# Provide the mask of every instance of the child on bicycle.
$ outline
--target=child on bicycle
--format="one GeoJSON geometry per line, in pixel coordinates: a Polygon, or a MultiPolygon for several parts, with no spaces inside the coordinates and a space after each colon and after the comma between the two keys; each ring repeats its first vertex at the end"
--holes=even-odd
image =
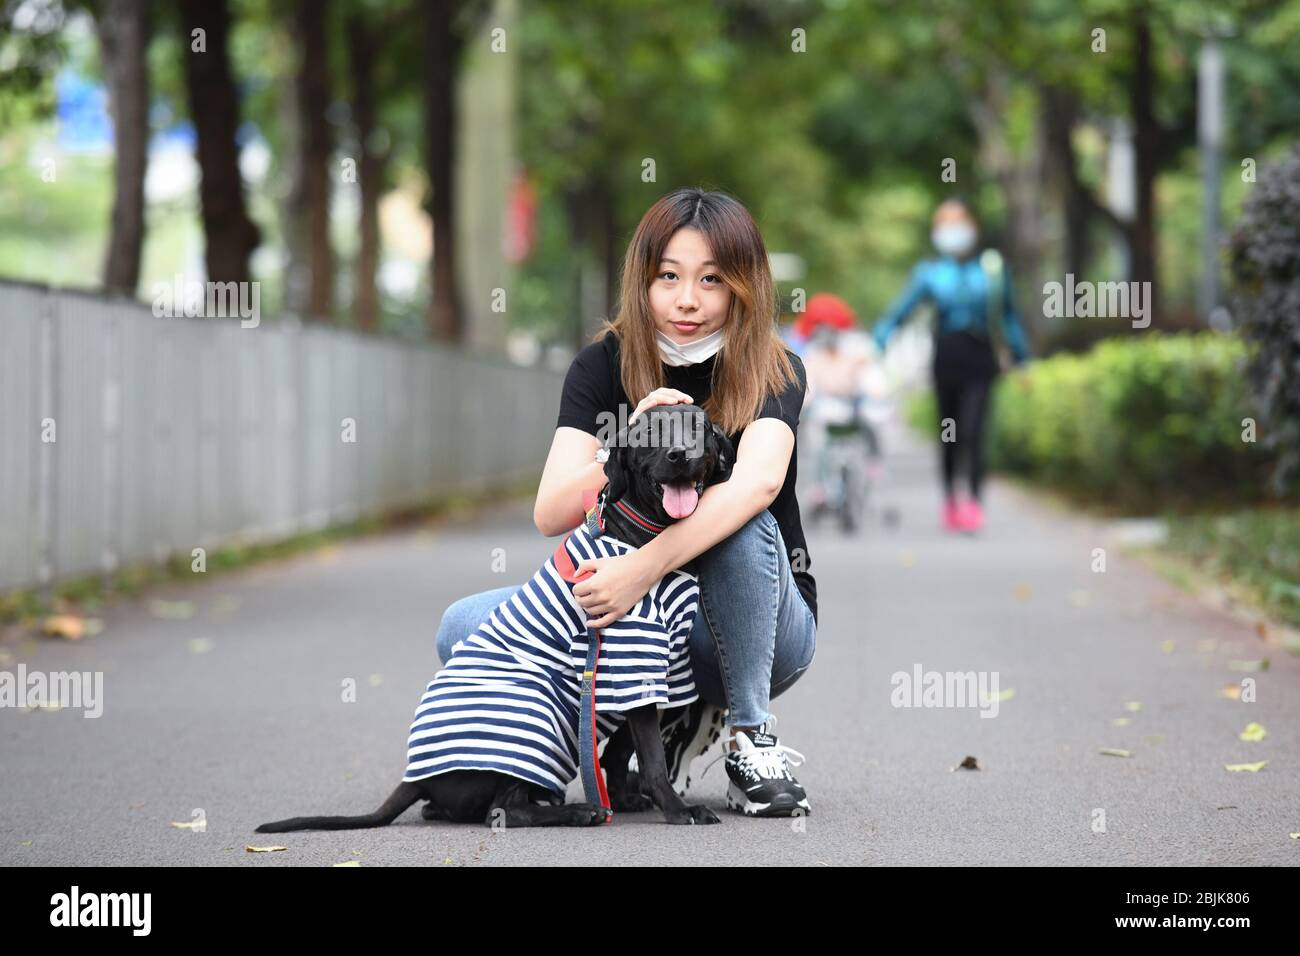
{"type": "Polygon", "coordinates": [[[868,452],[867,477],[873,481],[879,476],[881,449],[877,435],[866,415],[866,403],[871,396],[874,366],[871,344],[867,335],[857,329],[856,314],[845,301],[829,293],[819,293],[809,300],[807,308],[796,327],[796,333],[806,342],[802,355],[808,379],[808,402],[805,414],[813,425],[811,447],[816,462],[812,492],[814,507],[826,500],[828,431],[833,428],[842,434],[847,429],[861,434],[868,452]]]}

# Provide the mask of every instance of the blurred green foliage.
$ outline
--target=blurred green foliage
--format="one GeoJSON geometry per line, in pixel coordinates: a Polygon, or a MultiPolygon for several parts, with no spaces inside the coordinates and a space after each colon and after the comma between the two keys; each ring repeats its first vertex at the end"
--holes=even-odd
{"type": "Polygon", "coordinates": [[[1300,511],[1292,507],[1242,510],[1216,515],[1193,515],[1171,523],[1167,550],[1188,560],[1199,570],[1220,580],[1229,580],[1247,589],[1249,597],[1271,613],[1294,625],[1300,625],[1300,511]]]}
{"type": "MultiPolygon", "coordinates": [[[[1084,354],[1064,353],[1023,366],[1002,376],[995,385],[987,436],[990,467],[1039,482],[1116,512],[1151,514],[1167,508],[1237,506],[1269,499],[1268,479],[1277,458],[1265,448],[1257,410],[1244,375],[1248,346],[1238,337],[1214,333],[1176,334],[1152,333],[1104,340],[1084,354]],[[1255,420],[1255,441],[1248,441],[1248,420],[1255,420]]],[[[907,407],[908,423],[929,436],[938,435],[937,411],[932,392],[916,395],[907,407]]]]}
{"type": "Polygon", "coordinates": [[[1083,355],[1063,354],[1033,363],[1004,377],[996,386],[991,414],[989,451],[991,466],[1083,495],[1118,510],[1147,512],[1194,501],[1247,503],[1268,497],[1267,478],[1274,461],[1258,441],[1243,440],[1253,419],[1258,439],[1258,414],[1243,374],[1248,347],[1237,337],[1207,332],[1175,335],[1157,333],[1104,341],[1083,355]]]}
{"type": "MultiPolygon", "coordinates": [[[[531,0],[513,3],[508,46],[515,84],[514,151],[538,187],[538,246],[513,277],[510,323],[568,342],[578,313],[576,268],[583,261],[609,272],[642,214],[656,198],[679,186],[698,185],[732,191],[753,211],[771,251],[798,253],[808,273],[781,290],[837,291],[871,324],[898,291],[917,257],[928,254],[928,216],[938,199],[956,190],[975,201],[986,240],[1004,246],[1008,233],[1007,184],[1038,169],[1045,90],[1067,91],[1082,108],[1072,147],[1080,178],[1102,196],[1107,157],[1101,130],[1129,109],[1133,63],[1133,4],[1125,0],[1040,0],[1019,4],[962,0],[788,0],[675,4],[660,0],[531,0]],[[1002,146],[1012,165],[1000,175],[989,167],[989,147],[1002,146]],[[957,183],[939,177],[945,159],[956,160],[957,183]],[[1093,52],[1092,31],[1106,29],[1106,52],[1093,52]],[[974,117],[982,109],[997,121],[982,130],[974,117]],[[655,160],[655,179],[643,178],[644,160],[655,160]]],[[[1300,0],[1144,0],[1153,42],[1154,107],[1171,155],[1161,157],[1155,218],[1163,309],[1190,313],[1200,265],[1199,165],[1186,133],[1194,128],[1196,56],[1206,31],[1223,32],[1228,74],[1223,180],[1224,223],[1233,224],[1247,188],[1238,165],[1244,156],[1262,161],[1284,149],[1300,128],[1300,0]]],[[[380,124],[389,154],[384,185],[423,188],[425,51],[422,5],[406,0],[338,0],[332,6],[331,65],[336,101],[331,113],[341,155],[357,154],[347,103],[353,84],[342,42],[349,14],[362,18],[381,40],[375,80],[380,124]]],[[[250,200],[269,252],[254,264],[274,313],[284,240],[279,220],[292,165],[294,37],[283,5],[267,0],[232,0],[231,60],[240,85],[241,117],[271,148],[270,175],[250,200]]],[[[0,274],[93,287],[99,275],[111,204],[111,169],[100,160],[69,156],[59,171],[83,216],[68,223],[54,188],[31,189],[17,175],[0,177],[0,274]]],[[[66,1],[5,6],[58,11],[53,29],[0,32],[0,161],[7,173],[34,164],[33,144],[53,133],[48,116],[58,67],[98,80],[100,64],[92,29],[67,27],[64,12],[84,17],[94,4],[66,1]]],[[[180,69],[183,47],[173,9],[158,4],[150,55],[154,131],[168,127],[188,113],[180,69]]],[[[195,203],[151,214],[141,292],[182,268],[197,223],[195,203]]],[[[1040,206],[1044,272],[1056,276],[1062,266],[1060,199],[1044,181],[1040,206]]],[[[1110,279],[1123,269],[1108,230],[1095,228],[1090,279],[1110,279]]],[[[333,231],[342,271],[355,251],[355,222],[342,206],[333,231]]],[[[1024,271],[1011,262],[1027,321],[1052,343],[1024,271]]],[[[385,302],[389,330],[429,292],[423,274],[412,301],[385,302]]]]}

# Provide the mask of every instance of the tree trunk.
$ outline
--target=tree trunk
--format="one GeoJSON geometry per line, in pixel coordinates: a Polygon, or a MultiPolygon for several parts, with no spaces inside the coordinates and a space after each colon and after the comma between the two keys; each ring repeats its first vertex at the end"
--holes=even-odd
{"type": "Polygon", "coordinates": [[[240,152],[235,138],[238,122],[238,103],[228,60],[227,45],[230,22],[227,0],[179,0],[184,62],[190,112],[197,133],[197,158],[201,171],[200,197],[206,245],[205,254],[209,282],[249,282],[249,257],[260,241],[260,232],[247,213],[238,161],[240,152]]]}
{"type": "Polygon", "coordinates": [[[619,276],[622,260],[619,241],[616,199],[608,183],[602,180],[599,184],[595,200],[598,206],[597,215],[600,231],[597,241],[600,251],[603,273],[606,316],[612,320],[617,307],[619,276]]]}
{"type": "Polygon", "coordinates": [[[1083,279],[1091,261],[1091,229],[1096,220],[1101,220],[1117,232],[1127,248],[1132,246],[1132,224],[1120,219],[1093,191],[1080,177],[1072,146],[1072,131],[1080,119],[1081,110],[1076,92],[1047,86],[1041,90],[1042,101],[1041,109],[1047,159],[1052,176],[1058,182],[1065,223],[1065,271],[1083,279]]]}
{"type": "Polygon", "coordinates": [[[330,98],[329,70],[326,28],[329,11],[328,0],[296,0],[293,15],[294,29],[299,41],[299,62],[295,82],[297,111],[300,122],[294,190],[290,206],[292,236],[289,303],[292,310],[306,317],[326,321],[332,319],[334,264],[329,234],[331,131],[326,112],[330,98]]]}
{"type": "Polygon", "coordinates": [[[144,183],[147,164],[149,79],[146,55],[151,29],[148,0],[107,0],[97,21],[105,76],[114,126],[115,194],[108,248],[104,267],[103,284],[106,292],[134,296],[139,282],[144,232],[144,183]]]}
{"type": "MultiPolygon", "coordinates": [[[[1020,290],[1036,292],[1042,288],[1043,248],[1044,234],[1041,199],[1045,145],[1041,136],[1030,148],[1030,154],[1022,160],[1013,154],[1003,127],[1009,99],[1006,74],[990,74],[985,91],[971,100],[971,115],[978,134],[983,163],[1000,185],[1006,200],[1008,230],[1006,254],[1012,265],[1011,276],[1020,290]]],[[[1031,317],[1041,313],[1036,308],[1021,311],[1025,319],[1026,332],[1032,343],[1036,340],[1038,323],[1031,317]]]]}
{"type": "Polygon", "coordinates": [[[1073,151],[1072,136],[1080,111],[1077,96],[1073,92],[1057,88],[1045,87],[1040,90],[1041,118],[1045,134],[1046,162],[1060,196],[1063,215],[1065,238],[1064,271],[1081,279],[1085,277],[1090,259],[1089,234],[1090,210],[1084,194],[1086,186],[1080,181],[1073,151]]]}
{"type": "Polygon", "coordinates": [[[375,331],[378,326],[378,304],[376,274],[380,250],[378,212],[385,158],[377,149],[375,144],[376,116],[374,77],[377,37],[370,29],[365,18],[354,14],[348,19],[347,34],[350,68],[353,79],[353,118],[359,145],[358,169],[360,242],[355,267],[354,309],[358,326],[365,331],[375,331]]]}
{"type": "Polygon", "coordinates": [[[1135,46],[1133,79],[1130,85],[1130,107],[1134,126],[1135,172],[1135,216],[1132,229],[1130,281],[1149,282],[1151,293],[1147,303],[1151,316],[1157,314],[1157,300],[1154,190],[1159,160],[1160,129],[1155,116],[1153,100],[1155,83],[1151,32],[1145,9],[1139,7],[1134,16],[1135,46]]]}
{"type": "Polygon", "coordinates": [[[432,291],[428,321],[430,332],[435,339],[451,342],[463,342],[465,329],[458,284],[455,239],[455,190],[454,163],[456,152],[456,75],[464,40],[456,33],[457,0],[432,0],[427,7],[426,43],[429,59],[426,104],[426,129],[430,191],[427,207],[432,220],[433,241],[432,264],[432,291]]]}
{"type": "Polygon", "coordinates": [[[572,294],[571,313],[573,317],[573,344],[578,351],[587,344],[588,337],[593,333],[595,324],[587,313],[587,306],[590,299],[587,284],[590,271],[588,260],[590,254],[590,217],[589,186],[585,181],[569,186],[564,193],[564,207],[570,251],[568,262],[571,272],[572,294]]]}

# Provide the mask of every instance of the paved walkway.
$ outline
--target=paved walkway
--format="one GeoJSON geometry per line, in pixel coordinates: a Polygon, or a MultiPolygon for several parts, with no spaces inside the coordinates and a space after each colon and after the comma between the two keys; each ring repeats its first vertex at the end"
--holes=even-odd
{"type": "Polygon", "coordinates": [[[990,491],[988,532],[974,540],[940,534],[932,451],[896,434],[878,502],[899,509],[897,528],[875,521],[858,538],[844,539],[830,526],[810,532],[809,548],[822,599],[817,660],[802,681],[774,703],[781,739],[808,757],[798,772],[815,811],[803,822],[745,819],[724,811],[725,774],[718,763],[700,791],[725,821],[708,828],[668,827],[656,814],[622,815],[610,826],[588,830],[510,830],[424,823],[414,807],[387,830],[254,835],[257,823],[290,815],[361,813],[375,808],[401,777],[412,710],[436,666],[433,630],[444,606],[459,595],[526,579],[553,548],[530,524],[531,502],[427,531],[384,535],[150,596],[177,603],[151,606],[147,598],[105,612],[103,633],[72,642],[45,639],[5,645],[4,670],[104,672],[104,715],[86,720],[79,711],[0,711],[0,864],[229,865],[619,863],[1140,864],[1296,864],[1300,855],[1300,746],[1300,660],[1267,648],[1248,626],[1206,607],[1108,546],[1104,530],[995,481],[990,491]],[[923,671],[997,672],[1002,697],[996,718],[981,718],[979,707],[897,708],[890,675],[923,671]],[[1218,695],[1243,677],[1229,662],[1266,657],[1272,666],[1257,677],[1257,703],[1242,703],[1218,695]],[[1263,742],[1243,743],[1237,736],[1253,720],[1268,728],[1263,742]],[[1268,760],[1260,773],[1229,773],[1223,765],[1268,760]],[[1092,572],[1093,548],[1107,547],[1107,572],[1092,572]],[[202,810],[206,832],[173,828],[202,810]],[[248,845],[287,845],[285,853],[248,854],[248,845]],[[497,548],[507,556],[507,574],[491,571],[497,548]],[[356,681],[355,703],[341,700],[346,679],[356,681]],[[970,754],[982,770],[950,770],[970,754]],[[1131,751],[1132,757],[1102,756],[1103,746],[1131,751]]]}

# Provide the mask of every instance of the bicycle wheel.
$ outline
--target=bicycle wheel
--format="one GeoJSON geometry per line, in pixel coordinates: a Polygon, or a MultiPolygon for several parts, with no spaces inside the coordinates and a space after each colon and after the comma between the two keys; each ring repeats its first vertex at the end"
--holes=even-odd
{"type": "Polygon", "coordinates": [[[853,534],[858,527],[859,517],[855,499],[853,467],[851,461],[845,461],[840,467],[840,477],[839,481],[840,489],[838,508],[841,530],[846,534],[853,534]]]}

